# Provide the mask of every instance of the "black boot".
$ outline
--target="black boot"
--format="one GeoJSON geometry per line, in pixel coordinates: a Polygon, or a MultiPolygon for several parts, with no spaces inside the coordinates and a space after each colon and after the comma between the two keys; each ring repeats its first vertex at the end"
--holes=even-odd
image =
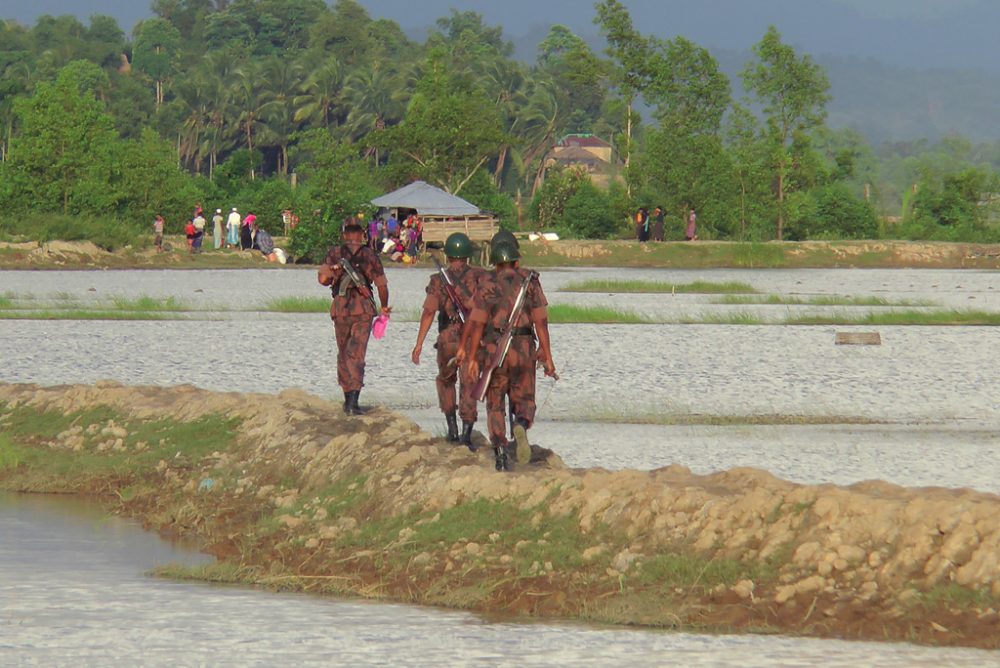
{"type": "Polygon", "coordinates": [[[529,463],[531,458],[531,447],[527,437],[527,431],[528,425],[527,420],[520,418],[516,418],[513,429],[513,433],[516,444],[516,456],[518,464],[524,465],[529,463]]]}
{"type": "Polygon", "coordinates": [[[473,422],[463,421],[462,433],[459,442],[467,447],[470,451],[475,452],[478,450],[478,446],[475,445],[472,440],[472,433],[475,422],[473,422]]]}
{"type": "Polygon", "coordinates": [[[507,449],[503,446],[494,446],[495,462],[495,467],[497,471],[510,471],[510,465],[507,453],[507,449]]]}
{"type": "Polygon", "coordinates": [[[456,414],[456,412],[446,413],[447,431],[447,441],[453,443],[459,442],[459,438],[456,414]]]}
{"type": "Polygon", "coordinates": [[[346,393],[345,406],[345,413],[348,415],[363,415],[365,411],[358,405],[360,390],[357,390],[346,393]]]}

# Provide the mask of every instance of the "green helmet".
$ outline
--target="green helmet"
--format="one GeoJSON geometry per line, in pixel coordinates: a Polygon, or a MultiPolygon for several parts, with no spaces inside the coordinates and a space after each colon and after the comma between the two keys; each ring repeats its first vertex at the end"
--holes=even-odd
{"type": "Polygon", "coordinates": [[[519,248],[519,243],[514,234],[506,230],[500,230],[491,238],[491,244],[494,245],[504,243],[512,245],[516,248],[519,248]]]}
{"type": "Polygon", "coordinates": [[[466,234],[461,232],[457,232],[448,236],[444,246],[444,252],[447,257],[460,258],[470,258],[473,254],[472,242],[466,234]]]}
{"type": "Polygon", "coordinates": [[[493,265],[504,263],[510,263],[519,259],[520,255],[517,247],[509,243],[502,241],[491,246],[490,259],[493,265]]]}

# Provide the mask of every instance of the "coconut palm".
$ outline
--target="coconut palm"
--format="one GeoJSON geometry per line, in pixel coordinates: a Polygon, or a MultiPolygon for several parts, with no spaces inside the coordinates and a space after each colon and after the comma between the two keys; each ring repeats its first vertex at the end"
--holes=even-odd
{"type": "Polygon", "coordinates": [[[528,102],[521,114],[522,124],[520,128],[520,136],[524,139],[521,148],[522,159],[525,169],[525,187],[530,184],[532,198],[544,180],[545,164],[545,157],[555,144],[563,120],[557,97],[550,81],[541,80],[535,82],[528,96],[528,102]]]}
{"type": "MultiPolygon", "coordinates": [[[[388,125],[397,123],[403,116],[405,109],[406,92],[400,84],[396,74],[378,60],[355,71],[346,80],[343,91],[344,104],[349,108],[344,128],[348,139],[355,141],[370,133],[383,129],[388,125]]],[[[378,162],[378,152],[376,148],[369,152],[378,162]]]]}
{"type": "Polygon", "coordinates": [[[288,149],[292,135],[296,131],[298,124],[295,119],[296,111],[294,101],[299,95],[303,79],[303,68],[299,62],[275,57],[264,61],[261,68],[263,83],[260,95],[263,102],[259,108],[260,118],[266,122],[266,138],[273,142],[279,148],[278,165],[278,172],[286,176],[288,172],[288,149]]]}
{"type": "Polygon", "coordinates": [[[335,58],[331,58],[309,74],[304,83],[301,93],[294,98],[295,113],[294,120],[316,126],[320,126],[329,129],[334,117],[334,112],[338,105],[343,84],[343,72],[339,62],[335,58]]]}

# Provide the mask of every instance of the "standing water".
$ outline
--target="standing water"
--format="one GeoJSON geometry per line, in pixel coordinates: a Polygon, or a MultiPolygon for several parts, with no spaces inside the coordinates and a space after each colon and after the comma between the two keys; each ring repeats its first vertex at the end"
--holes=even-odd
{"type": "MultiPolygon", "coordinates": [[[[1000,336],[994,328],[879,327],[884,345],[873,347],[833,346],[835,327],[700,325],[554,325],[553,352],[563,380],[539,380],[539,422],[531,434],[572,466],[649,469],[677,462],[700,474],[751,464],[793,481],[844,484],[875,478],[912,486],[940,485],[1000,492],[1000,467],[992,455],[1000,412],[996,354],[1000,336]],[[740,415],[805,416],[840,424],[739,424],[740,415]],[[705,417],[708,424],[672,424],[670,416],[705,417]]],[[[758,636],[703,636],[565,625],[493,623],[462,613],[168,582],[141,575],[160,562],[198,560],[198,555],[170,547],[121,520],[100,518],[73,502],[7,495],[0,502],[0,664],[31,665],[369,665],[402,662],[412,665],[632,665],[851,666],[985,665],[998,662],[996,653],[758,636]]],[[[129,322],[0,320],[1,381],[48,384],[91,383],[101,379],[156,386],[189,383],[213,390],[271,392],[293,387],[338,400],[332,327],[325,314],[289,315],[259,312],[271,298],[325,296],[312,271],[0,272],[0,292],[18,299],[92,301],[149,296],[218,311],[211,320],[129,322]]],[[[662,316],[720,311],[709,297],[686,295],[596,295],[558,292],[558,286],[574,280],[745,281],[762,292],[803,295],[856,294],[1000,310],[991,272],[822,270],[760,271],[571,270],[542,272],[549,302],[612,306],[662,316]]],[[[394,317],[386,338],[370,344],[367,384],[361,400],[401,409],[433,432],[444,433],[434,394],[433,356],[427,344],[420,368],[409,362],[427,271],[389,270],[394,317]]],[[[737,307],[771,317],[778,306],[737,307]]]]}

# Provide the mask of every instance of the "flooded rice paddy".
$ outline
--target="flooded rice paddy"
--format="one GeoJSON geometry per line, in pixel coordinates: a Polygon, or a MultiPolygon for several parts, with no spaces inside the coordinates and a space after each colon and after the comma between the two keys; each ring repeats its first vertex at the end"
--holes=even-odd
{"type": "MultiPolygon", "coordinates": [[[[992,327],[705,325],[578,325],[552,326],[554,354],[562,381],[539,378],[536,442],[554,449],[569,466],[649,469],[679,463],[700,474],[744,465],[760,467],[790,481],[845,484],[876,478],[910,486],[970,487],[1000,494],[1000,468],[994,456],[1000,422],[998,363],[1000,331],[992,327]],[[880,331],[882,346],[835,346],[835,332],[880,331]]],[[[489,623],[469,615],[154,581],[140,575],[158,562],[189,558],[113,519],[98,523],[42,501],[6,496],[0,507],[0,661],[33,665],[133,663],[164,665],[303,663],[370,665],[406,655],[416,664],[598,665],[626,660],[635,665],[985,665],[984,653],[762,637],[710,637],[563,626],[489,623]],[[106,531],[130,535],[117,544],[106,531]]],[[[184,271],[0,272],[0,294],[42,301],[73,299],[82,303],[147,296],[218,311],[205,320],[139,321],[0,320],[1,381],[55,384],[114,379],[126,384],[192,384],[213,390],[273,393],[292,386],[338,400],[331,322],[324,314],[282,314],[254,311],[276,298],[324,296],[312,270],[184,271]]],[[[945,270],[639,270],[573,269],[542,272],[549,302],[609,306],[662,317],[743,311],[771,319],[786,313],[870,312],[892,307],[719,305],[715,295],[622,295],[558,292],[561,284],[590,279],[617,280],[747,282],[761,294],[867,296],[957,308],[1000,311],[996,272],[945,270]]],[[[409,362],[427,270],[389,269],[391,302],[397,311],[385,340],[371,342],[364,403],[378,402],[403,411],[433,432],[444,433],[434,394],[432,351],[429,341],[419,368],[409,362]]]]}

